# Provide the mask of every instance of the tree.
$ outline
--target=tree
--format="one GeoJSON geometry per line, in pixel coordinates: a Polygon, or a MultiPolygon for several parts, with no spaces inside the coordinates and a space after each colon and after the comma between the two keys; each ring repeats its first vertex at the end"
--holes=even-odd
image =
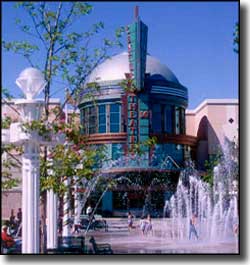
{"type": "MultiPolygon", "coordinates": [[[[8,145],[3,145],[1,149],[1,153],[2,159],[1,157],[2,167],[1,173],[2,175],[2,180],[1,182],[3,191],[7,191],[13,188],[18,186],[20,182],[19,178],[14,176],[13,175],[12,173],[13,169],[20,169],[21,167],[21,163],[17,157],[21,155],[22,153],[22,148],[14,146],[13,144],[6,144],[8,145]]],[[[12,96],[6,88],[2,88],[2,101],[6,104],[11,108],[19,115],[19,113],[15,108],[14,109],[10,103],[10,102],[13,97],[12,96]]],[[[2,130],[9,129],[12,122],[16,121],[10,116],[6,113],[3,113],[3,117],[1,121],[1,126],[2,130]]]]}
{"type": "MultiPolygon", "coordinates": [[[[122,27],[116,30],[114,39],[110,40],[104,37],[99,43],[101,48],[91,46],[91,40],[101,32],[104,28],[103,22],[99,22],[93,25],[89,30],[81,32],[74,31],[73,25],[76,21],[81,19],[88,15],[92,12],[93,7],[87,3],[79,2],[18,2],[15,7],[25,11],[25,13],[30,20],[30,24],[26,24],[19,18],[16,19],[16,24],[23,33],[33,38],[34,42],[24,41],[2,41],[2,46],[6,51],[10,51],[22,56],[28,62],[30,66],[40,69],[44,74],[47,83],[44,90],[45,105],[43,121],[30,124],[24,124],[24,129],[30,129],[37,130],[44,134],[51,130],[56,130],[55,121],[49,122],[49,102],[52,94],[52,86],[57,77],[61,77],[65,83],[70,92],[56,116],[55,120],[58,121],[62,115],[63,109],[70,97],[79,100],[79,94],[87,77],[97,65],[107,59],[110,51],[115,47],[121,47],[122,45],[120,41],[124,28],[122,27]],[[39,54],[39,64],[34,63],[35,54],[39,54]]],[[[42,190],[44,191],[51,186],[55,191],[58,190],[57,184],[48,173],[49,166],[48,159],[48,152],[47,148],[43,148],[41,175],[42,190]]],[[[62,146],[58,146],[54,151],[53,155],[55,159],[59,160],[64,164],[62,168],[69,173],[72,161],[79,162],[73,153],[71,154],[72,160],[65,160],[58,155],[62,153],[62,146]]],[[[79,129],[77,134],[75,130],[70,131],[70,127],[64,124],[62,129],[66,132],[68,142],[72,140],[74,145],[80,144],[73,141],[79,136],[79,129]]],[[[42,197],[45,206],[46,197],[44,192],[42,197]]],[[[55,176],[62,173],[64,171],[55,171],[55,176]]],[[[98,86],[91,86],[92,91],[96,90],[98,86]]],[[[86,141],[84,145],[78,145],[82,148],[86,148],[86,141]]],[[[44,218],[43,223],[46,215],[46,209],[44,206],[44,218]]],[[[90,156],[89,160],[91,160],[92,152],[86,153],[90,156]]],[[[71,172],[70,175],[80,172],[71,172]]]]}

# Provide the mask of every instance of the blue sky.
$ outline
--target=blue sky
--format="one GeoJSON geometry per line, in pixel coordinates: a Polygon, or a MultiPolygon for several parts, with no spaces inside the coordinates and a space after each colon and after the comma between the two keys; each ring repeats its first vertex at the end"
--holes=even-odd
{"type": "MultiPolygon", "coordinates": [[[[99,21],[103,21],[105,25],[104,35],[108,37],[112,36],[116,28],[130,24],[133,20],[133,9],[135,5],[139,6],[141,20],[149,26],[148,45],[148,52],[170,68],[182,84],[188,88],[189,92],[189,108],[194,108],[203,100],[207,98],[238,98],[238,56],[233,50],[233,36],[234,26],[238,19],[238,2],[91,2],[94,8],[91,15],[87,16],[80,20],[75,24],[74,29],[81,31],[85,29],[87,30],[90,25],[99,21]]],[[[29,66],[23,58],[13,54],[2,51],[2,86],[8,88],[16,97],[20,94],[19,89],[15,84],[15,80],[23,69],[29,66]]],[[[16,17],[24,18],[28,22],[23,11],[19,10],[13,8],[13,2],[8,3],[4,2],[2,5],[2,39],[7,41],[16,40],[28,40],[30,39],[17,29],[14,22],[16,17]]],[[[59,80],[53,84],[54,97],[63,97],[64,86],[59,80]]],[[[124,48],[119,51],[121,52],[126,49],[126,35],[123,38],[124,48]]],[[[94,42],[98,46],[98,41],[94,42]]],[[[39,58],[35,58],[39,62],[39,58]]]]}

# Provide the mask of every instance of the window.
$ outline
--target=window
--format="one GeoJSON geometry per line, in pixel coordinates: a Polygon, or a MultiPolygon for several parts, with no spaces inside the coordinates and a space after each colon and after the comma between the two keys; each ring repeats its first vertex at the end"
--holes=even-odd
{"type": "Polygon", "coordinates": [[[176,134],[180,134],[180,108],[176,107],[175,108],[175,132],[176,134]]]}
{"type": "Polygon", "coordinates": [[[97,114],[96,107],[93,106],[89,108],[89,134],[93,134],[97,132],[97,114]]]}
{"type": "Polygon", "coordinates": [[[176,144],[170,143],[166,144],[156,144],[155,146],[153,160],[152,158],[151,165],[154,167],[168,169],[176,168],[176,162],[178,166],[181,166],[183,161],[183,154],[184,156],[183,145],[182,147],[181,145],[179,149],[176,144]]]}
{"type": "Polygon", "coordinates": [[[120,104],[116,103],[114,104],[110,104],[110,132],[119,132],[120,130],[120,104]]]}
{"type": "Polygon", "coordinates": [[[181,131],[180,133],[183,134],[185,134],[185,109],[181,108],[180,113],[180,117],[181,131]]]}
{"type": "Polygon", "coordinates": [[[165,108],[165,126],[164,131],[167,133],[171,134],[173,132],[172,123],[173,125],[173,121],[172,114],[173,116],[172,106],[168,105],[166,105],[165,108]]]}
{"type": "Polygon", "coordinates": [[[117,143],[113,143],[112,146],[112,160],[116,160],[120,158],[123,154],[123,149],[122,144],[117,143]]]}
{"type": "Polygon", "coordinates": [[[161,127],[161,121],[162,123],[161,114],[161,105],[157,104],[153,104],[152,109],[152,127],[153,133],[160,133],[162,128],[161,127]]]}
{"type": "Polygon", "coordinates": [[[81,123],[83,128],[82,132],[83,130],[83,134],[88,134],[88,108],[84,108],[82,111],[82,115],[81,119],[82,117],[81,123]]]}
{"type": "Polygon", "coordinates": [[[101,133],[106,133],[106,105],[99,105],[98,107],[99,113],[98,111],[99,121],[98,132],[101,133]]]}

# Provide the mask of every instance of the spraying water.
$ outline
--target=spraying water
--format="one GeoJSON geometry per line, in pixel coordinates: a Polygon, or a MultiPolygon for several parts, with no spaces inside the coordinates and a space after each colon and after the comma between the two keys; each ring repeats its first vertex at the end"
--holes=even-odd
{"type": "Polygon", "coordinates": [[[190,225],[190,221],[194,215],[197,221],[195,226],[197,231],[199,240],[204,241],[222,242],[231,241],[238,237],[238,184],[235,177],[236,175],[237,165],[230,154],[229,146],[226,144],[223,150],[224,154],[218,165],[214,169],[213,188],[208,183],[204,182],[192,165],[188,167],[180,173],[179,180],[175,194],[165,203],[164,212],[170,211],[171,223],[171,238],[177,240],[187,240],[189,237],[190,225]]]}

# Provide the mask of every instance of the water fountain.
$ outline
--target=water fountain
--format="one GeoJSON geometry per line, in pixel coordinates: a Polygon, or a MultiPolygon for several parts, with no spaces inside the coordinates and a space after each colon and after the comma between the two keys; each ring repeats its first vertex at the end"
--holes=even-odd
{"type": "Polygon", "coordinates": [[[179,241],[189,240],[189,232],[190,220],[194,214],[197,222],[196,224],[196,228],[198,232],[200,242],[231,242],[238,238],[238,190],[237,181],[235,175],[237,167],[236,163],[231,156],[228,144],[225,144],[223,151],[223,155],[218,165],[214,169],[213,188],[208,183],[204,182],[192,165],[183,170],[180,175],[176,191],[169,201],[166,201],[164,211],[170,210],[171,214],[171,235],[172,239],[179,241]]]}
{"type": "MultiPolygon", "coordinates": [[[[238,233],[237,229],[238,221],[238,184],[234,173],[236,169],[236,163],[231,161],[230,153],[226,147],[220,162],[214,169],[214,178],[212,187],[200,177],[191,160],[186,164],[185,169],[181,171],[175,193],[165,204],[163,216],[165,217],[167,212],[169,218],[153,219],[153,225],[155,232],[149,241],[155,243],[151,246],[144,238],[133,233],[128,234],[106,235],[102,234],[98,240],[106,240],[113,245],[117,244],[117,236],[124,242],[123,247],[130,242],[135,242],[141,246],[141,251],[146,251],[148,253],[154,253],[159,250],[162,253],[213,253],[238,252],[238,233]],[[189,232],[190,220],[193,214],[196,216],[196,227],[198,234],[198,240],[189,239],[189,232]]],[[[141,156],[127,155],[115,160],[108,161],[103,168],[100,178],[110,177],[109,172],[115,169],[124,168],[141,168],[136,174],[140,175],[142,171],[152,174],[148,168],[137,167],[145,157],[141,156]]],[[[90,185],[89,192],[86,192],[84,202],[86,203],[88,196],[95,190],[97,179],[92,179],[93,183],[90,185]]],[[[129,185],[137,185],[138,189],[142,189],[142,183],[134,181],[129,185]]],[[[156,183],[156,179],[152,178],[148,186],[149,190],[156,183]]],[[[119,181],[127,177],[115,174],[113,178],[119,181]]],[[[104,195],[108,188],[104,189],[98,202],[98,204],[104,195]]],[[[136,251],[129,248],[123,251],[136,251]]],[[[147,210],[145,205],[145,214],[147,210]]],[[[98,205],[95,208],[96,211],[98,205]]]]}

